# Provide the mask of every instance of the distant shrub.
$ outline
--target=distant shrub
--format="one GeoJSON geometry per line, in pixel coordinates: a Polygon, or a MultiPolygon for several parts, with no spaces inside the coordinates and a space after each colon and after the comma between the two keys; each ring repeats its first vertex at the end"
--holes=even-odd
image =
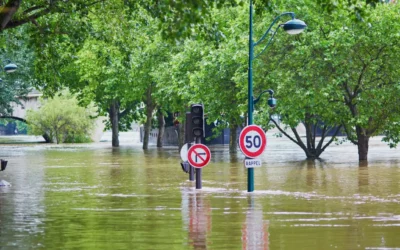
{"type": "Polygon", "coordinates": [[[65,140],[64,142],[67,143],[87,143],[92,142],[92,139],[87,135],[79,134],[75,135],[75,134],[73,135],[68,135],[65,140]]]}
{"type": "Polygon", "coordinates": [[[90,117],[91,111],[78,105],[78,101],[70,94],[63,94],[50,99],[41,99],[41,106],[38,111],[32,110],[28,110],[26,119],[28,123],[28,134],[37,135],[43,135],[47,141],[58,143],[69,142],[89,142],[90,138],[89,136],[94,126],[94,122],[90,117]]]}

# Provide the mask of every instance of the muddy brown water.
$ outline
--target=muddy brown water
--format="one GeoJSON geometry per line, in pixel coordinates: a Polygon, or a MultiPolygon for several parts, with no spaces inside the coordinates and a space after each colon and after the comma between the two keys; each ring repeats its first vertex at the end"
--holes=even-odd
{"type": "Polygon", "coordinates": [[[358,165],[356,147],[347,143],[330,147],[322,156],[323,161],[305,161],[303,152],[286,139],[268,137],[268,146],[262,157],[263,167],[255,169],[255,192],[247,193],[247,171],[243,166],[242,154],[229,155],[227,147],[211,146],[212,160],[203,170],[202,190],[196,190],[195,185],[181,169],[179,151],[171,147],[160,149],[153,147],[145,153],[137,143],[122,143],[120,148],[111,148],[110,142],[76,145],[52,145],[40,143],[9,143],[0,145],[0,157],[9,161],[6,171],[0,173],[0,179],[10,183],[11,187],[0,187],[0,249],[215,249],[400,249],[400,149],[390,149],[377,139],[372,139],[368,165],[358,165]]]}

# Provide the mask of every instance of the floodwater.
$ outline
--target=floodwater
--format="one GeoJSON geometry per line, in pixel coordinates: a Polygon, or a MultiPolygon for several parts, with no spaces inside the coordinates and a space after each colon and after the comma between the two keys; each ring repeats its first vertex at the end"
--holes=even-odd
{"type": "Polygon", "coordinates": [[[10,187],[0,187],[0,249],[168,249],[394,249],[400,249],[400,149],[390,149],[376,139],[371,140],[369,164],[359,166],[356,147],[349,144],[333,145],[322,156],[325,161],[305,162],[302,151],[285,138],[268,138],[268,146],[262,157],[263,167],[255,169],[255,192],[247,193],[247,171],[243,166],[243,155],[229,155],[226,147],[212,147],[212,161],[202,171],[202,190],[195,190],[195,183],[188,180],[188,175],[181,170],[179,153],[176,148],[158,149],[154,147],[144,152],[137,142],[121,142],[121,148],[112,148],[110,143],[52,145],[40,143],[9,143],[0,145],[0,157],[9,161],[6,171],[0,173],[0,179],[11,183],[10,187]]]}

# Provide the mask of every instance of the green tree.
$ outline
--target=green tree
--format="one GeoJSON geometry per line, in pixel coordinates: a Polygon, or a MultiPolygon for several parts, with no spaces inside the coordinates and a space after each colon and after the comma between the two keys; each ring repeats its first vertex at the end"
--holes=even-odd
{"type": "MultiPolygon", "coordinates": [[[[154,95],[156,84],[152,79],[151,72],[156,70],[156,64],[164,58],[169,53],[167,45],[161,39],[157,26],[159,22],[149,16],[147,11],[138,7],[133,14],[128,4],[111,2],[100,7],[93,7],[88,15],[84,17],[76,16],[77,21],[85,27],[77,31],[83,37],[77,37],[67,31],[64,35],[49,36],[49,43],[43,45],[41,40],[37,39],[36,48],[41,48],[38,52],[42,59],[51,59],[36,64],[41,80],[40,85],[45,85],[44,92],[50,95],[66,86],[73,92],[77,94],[82,103],[94,102],[99,109],[99,115],[109,115],[109,127],[111,127],[113,136],[112,145],[119,146],[118,133],[120,129],[129,129],[134,117],[133,111],[143,101],[146,105],[147,121],[145,125],[145,132],[144,148],[147,148],[152,115],[157,106],[154,95]]],[[[56,17],[54,23],[59,21],[56,17]]]]}
{"type": "MultiPolygon", "coordinates": [[[[152,16],[162,19],[164,21],[159,25],[164,34],[170,36],[177,38],[181,36],[196,35],[192,27],[197,26],[195,30],[208,29],[203,23],[211,16],[210,9],[215,6],[219,8],[244,4],[249,2],[245,0],[216,0],[212,1],[198,0],[179,1],[171,0],[158,1],[154,0],[124,0],[124,4],[129,7],[134,11],[140,6],[145,8],[152,16]]],[[[90,6],[103,4],[105,1],[67,0],[54,0],[50,1],[42,0],[8,0],[0,2],[0,30],[14,28],[27,23],[36,23],[36,21],[46,16],[62,14],[67,16],[75,12],[80,12],[85,13],[90,6]]],[[[316,2],[323,7],[324,10],[331,11],[339,7],[343,6],[351,10],[355,13],[363,14],[363,2],[373,6],[381,2],[395,2],[390,0],[318,0],[316,2]]],[[[254,0],[260,11],[264,9],[274,10],[277,1],[265,0],[254,0]]]]}
{"type": "MultiPolygon", "coordinates": [[[[179,52],[174,54],[169,62],[165,63],[156,74],[162,86],[160,90],[163,102],[167,102],[174,112],[179,111],[180,117],[180,135],[184,135],[185,113],[191,103],[204,103],[208,123],[219,121],[217,128],[214,132],[218,134],[222,129],[228,127],[233,131],[244,122],[240,116],[245,110],[246,90],[243,86],[246,78],[243,73],[247,64],[246,39],[245,30],[247,31],[246,20],[248,18],[244,9],[239,7],[222,8],[211,10],[213,18],[207,25],[217,31],[211,39],[199,40],[188,39],[179,45],[179,52]]],[[[231,133],[230,152],[236,152],[237,147],[235,133],[231,133]]],[[[184,137],[179,137],[182,145],[184,137]]]]}
{"type": "Polygon", "coordinates": [[[184,43],[179,44],[177,52],[171,56],[171,57],[168,61],[161,64],[158,71],[151,73],[158,83],[160,83],[158,94],[160,102],[164,104],[167,103],[172,112],[179,113],[179,133],[178,133],[179,149],[184,143],[186,112],[191,103],[194,103],[195,90],[190,83],[190,77],[192,73],[199,69],[199,65],[198,63],[201,59],[204,52],[202,48],[198,42],[188,39],[183,42],[184,43]]]}
{"type": "MultiPolygon", "coordinates": [[[[130,31],[136,28],[136,24],[131,18],[131,14],[123,8],[124,3],[116,4],[112,2],[108,4],[101,4],[102,8],[92,8],[90,14],[84,17],[75,16],[76,20],[82,24],[83,28],[76,30],[76,33],[68,33],[61,35],[50,36],[39,55],[44,59],[48,58],[49,60],[36,65],[40,73],[41,85],[45,85],[45,94],[50,95],[67,86],[75,94],[83,106],[93,102],[98,109],[98,114],[102,116],[108,116],[107,128],[112,128],[112,146],[119,147],[119,130],[125,130],[130,128],[134,115],[131,111],[139,104],[139,93],[135,90],[133,79],[128,77],[131,71],[130,60],[130,45],[135,39],[130,31]],[[82,37],[75,36],[82,33],[82,37]],[[59,60],[55,60],[58,55],[59,60]]],[[[37,44],[37,49],[42,45],[37,44]]],[[[56,17],[55,22],[59,21],[56,17]]]]}
{"type": "MultiPolygon", "coordinates": [[[[302,8],[301,12],[308,24],[308,30],[295,41],[290,42],[285,38],[277,39],[278,44],[289,44],[272,52],[275,59],[268,65],[266,82],[275,83],[277,87],[277,92],[281,102],[277,109],[282,118],[283,122],[293,128],[300,122],[304,122],[307,130],[311,128],[307,125],[322,122],[327,126],[322,128],[324,132],[328,127],[343,126],[348,136],[348,139],[358,146],[359,160],[367,160],[369,137],[385,133],[391,135],[385,139],[391,142],[392,146],[396,145],[399,128],[396,122],[399,118],[399,112],[397,98],[399,91],[399,63],[396,56],[398,52],[398,39],[400,27],[395,20],[399,12],[399,5],[378,4],[375,8],[367,7],[363,8],[366,14],[363,22],[355,21],[349,17],[349,9],[335,9],[331,14],[322,15],[317,6],[311,4],[306,7],[302,8]]],[[[320,150],[310,155],[318,157],[325,147],[319,147],[319,143],[310,148],[320,150]]],[[[292,140],[299,144],[299,139],[296,135],[292,140]]],[[[305,146],[305,151],[309,148],[310,140],[305,146]]],[[[332,141],[328,140],[327,145],[332,141]]]]}
{"type": "MultiPolygon", "coordinates": [[[[143,8],[153,17],[158,18],[162,21],[159,26],[166,38],[167,36],[178,39],[181,37],[194,36],[198,36],[198,31],[206,29],[203,24],[210,16],[210,9],[215,6],[220,8],[230,5],[236,5],[242,1],[234,0],[216,0],[212,1],[202,0],[177,1],[171,0],[160,1],[154,0],[130,0],[118,1],[112,0],[108,1],[84,0],[54,0],[50,1],[44,0],[9,0],[0,2],[0,31],[7,29],[11,29],[27,23],[34,23],[39,29],[43,27],[41,21],[51,16],[63,16],[64,21],[69,18],[73,19],[74,14],[86,15],[92,7],[96,8],[103,5],[118,5],[122,4],[130,9],[131,13],[143,8]]],[[[59,28],[49,21],[46,26],[54,31],[59,28]]],[[[67,26],[68,21],[62,26],[67,26]]]]}
{"type": "Polygon", "coordinates": [[[41,106],[39,110],[28,110],[27,113],[26,119],[29,125],[28,128],[28,133],[34,135],[43,135],[48,142],[62,143],[67,140],[74,141],[74,138],[89,138],[90,133],[93,128],[93,120],[91,119],[92,111],[79,106],[77,101],[70,93],[65,95],[55,96],[54,98],[50,99],[41,100],[41,106]]]}
{"type": "Polygon", "coordinates": [[[246,123],[242,115],[246,110],[247,105],[245,105],[247,97],[247,77],[242,73],[246,71],[248,64],[248,54],[247,50],[248,42],[248,26],[246,22],[248,18],[248,12],[246,8],[241,8],[233,7],[217,10],[215,10],[214,14],[216,22],[221,33],[221,39],[213,46],[208,45],[207,51],[199,62],[199,68],[191,77],[191,85],[196,91],[195,97],[205,104],[209,122],[218,121],[216,132],[218,132],[224,128],[230,128],[230,152],[234,154],[237,150],[237,129],[246,123]]]}
{"type": "MultiPolygon", "coordinates": [[[[272,112],[265,101],[258,103],[256,109],[260,111],[269,110],[269,112],[259,112],[255,115],[255,119],[258,123],[262,123],[277,127],[281,133],[287,137],[301,148],[308,159],[317,159],[331,143],[336,140],[336,136],[342,127],[342,118],[337,103],[331,102],[326,98],[329,87],[326,83],[330,81],[330,69],[317,63],[322,56],[323,50],[318,49],[312,50],[313,46],[320,46],[320,40],[319,33],[331,24],[328,19],[325,23],[323,20],[328,17],[316,3],[310,1],[297,8],[297,1],[290,1],[281,6],[282,12],[287,9],[296,9],[296,17],[306,21],[308,26],[305,32],[297,36],[290,36],[281,30],[274,37],[273,43],[268,47],[267,51],[259,56],[254,64],[255,72],[254,80],[255,84],[254,93],[260,93],[266,89],[274,89],[279,104],[272,112]],[[305,137],[301,136],[297,128],[300,123],[305,126],[305,137]],[[277,114],[281,122],[271,117],[272,114],[277,114]],[[321,135],[317,137],[317,130],[321,131],[321,135]]],[[[268,15],[256,22],[256,32],[265,31],[265,23],[271,23],[275,16],[268,15]]],[[[256,53],[261,52],[262,47],[257,49],[256,53]]],[[[286,22],[285,17],[279,22],[286,22]]],[[[271,33],[280,29],[276,27],[271,33]]]]}
{"type": "Polygon", "coordinates": [[[399,131],[400,127],[394,123],[400,119],[400,112],[398,98],[400,91],[399,81],[400,77],[400,64],[398,58],[399,51],[400,26],[396,20],[400,13],[400,5],[393,5],[380,4],[374,9],[368,9],[369,17],[363,23],[355,24],[347,22],[339,29],[330,33],[335,43],[325,54],[327,61],[335,74],[332,83],[334,92],[330,96],[332,101],[336,101],[336,97],[341,96],[337,101],[342,101],[348,113],[344,126],[350,140],[358,146],[359,160],[367,160],[369,141],[369,137],[381,134],[386,131],[399,131]],[[338,62],[349,62],[344,64],[338,62]]]}
{"type": "MultiPolygon", "coordinates": [[[[150,131],[152,127],[152,123],[154,112],[163,108],[162,96],[159,91],[160,87],[160,83],[156,76],[161,69],[161,65],[168,61],[176,47],[169,44],[162,38],[161,33],[158,29],[158,20],[151,17],[145,12],[142,12],[141,18],[136,18],[136,29],[140,35],[137,35],[135,40],[130,43],[130,61],[131,67],[130,74],[130,78],[135,80],[135,88],[141,97],[141,101],[145,104],[144,110],[145,109],[146,120],[144,127],[143,149],[148,149],[150,131]]],[[[159,125],[164,125],[162,112],[158,112],[158,121],[159,125]]],[[[159,131],[162,135],[163,128],[159,131]]],[[[158,146],[160,146],[160,138],[159,138],[158,146]]],[[[166,84],[168,84],[168,79],[166,84]]]]}

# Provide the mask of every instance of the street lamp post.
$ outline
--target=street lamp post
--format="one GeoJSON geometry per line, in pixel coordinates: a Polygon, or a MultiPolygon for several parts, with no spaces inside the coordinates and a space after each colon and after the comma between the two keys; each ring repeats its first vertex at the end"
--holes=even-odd
{"type": "MultiPolygon", "coordinates": [[[[253,123],[254,98],[253,95],[252,70],[252,66],[253,60],[263,53],[268,46],[271,42],[278,29],[281,25],[285,31],[290,34],[298,34],[302,32],[306,28],[306,24],[302,21],[295,18],[295,14],[292,12],[287,12],[283,13],[276,17],[270,25],[268,29],[258,41],[256,42],[253,41],[253,7],[252,0],[250,0],[249,30],[249,57],[248,80],[248,125],[252,125],[253,123]],[[286,15],[290,15],[292,19],[284,24],[280,24],[262,51],[254,57],[254,47],[263,41],[271,30],[273,26],[280,18],[286,15]]],[[[254,168],[248,168],[248,192],[254,192],[254,168]]]]}
{"type": "MultiPolygon", "coordinates": [[[[10,73],[16,71],[17,67],[17,65],[10,62],[12,61],[8,60],[7,59],[8,64],[4,67],[4,71],[8,73],[10,73]]],[[[4,171],[6,168],[8,161],[1,159],[0,160],[0,171],[4,171]]],[[[2,184],[5,182],[4,181],[0,181],[0,186],[4,186],[6,184],[2,184]]],[[[0,82],[1,84],[2,80],[0,77],[0,82]]],[[[7,183],[6,181],[5,183],[7,183]]]]}

